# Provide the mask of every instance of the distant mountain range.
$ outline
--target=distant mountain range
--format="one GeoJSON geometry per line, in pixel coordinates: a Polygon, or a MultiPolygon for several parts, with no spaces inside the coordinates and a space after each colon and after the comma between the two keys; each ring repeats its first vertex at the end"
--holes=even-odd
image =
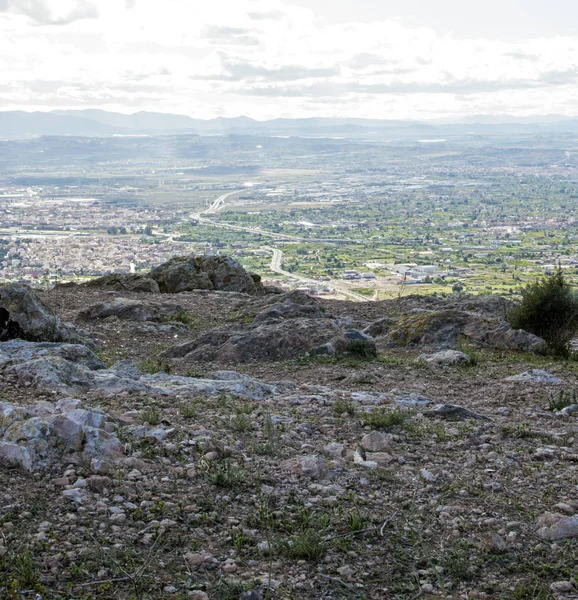
{"type": "Polygon", "coordinates": [[[189,134],[212,135],[241,134],[326,137],[331,136],[380,138],[387,137],[437,137],[441,136],[530,134],[578,132],[578,120],[554,115],[518,118],[508,115],[491,116],[483,115],[468,118],[442,119],[427,122],[352,118],[324,118],[278,119],[259,121],[244,116],[233,118],[197,119],[182,115],[151,112],[139,112],[128,115],[96,109],[80,110],[58,110],[46,112],[0,111],[0,138],[16,138],[45,135],[85,136],[189,134]]]}

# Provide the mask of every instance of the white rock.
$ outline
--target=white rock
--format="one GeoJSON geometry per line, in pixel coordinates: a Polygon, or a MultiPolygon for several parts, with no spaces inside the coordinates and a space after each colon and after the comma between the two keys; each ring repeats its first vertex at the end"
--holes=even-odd
{"type": "Polygon", "coordinates": [[[377,462],[364,460],[360,452],[359,451],[355,451],[353,455],[353,459],[354,463],[360,466],[367,468],[374,469],[378,466],[377,462]]]}

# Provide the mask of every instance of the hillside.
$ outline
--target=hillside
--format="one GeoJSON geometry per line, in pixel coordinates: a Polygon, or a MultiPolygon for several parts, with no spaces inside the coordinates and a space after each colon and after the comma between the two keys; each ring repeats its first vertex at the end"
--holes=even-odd
{"type": "Polygon", "coordinates": [[[365,304],[312,299],[298,293],[284,294],[262,287],[258,277],[236,269],[235,261],[197,263],[192,276],[190,260],[161,266],[148,277],[121,277],[33,292],[17,286],[0,286],[0,534],[0,598],[14,598],[36,592],[43,598],[335,599],[340,598],[575,598],[578,557],[578,507],[577,364],[540,356],[541,339],[503,323],[504,302],[497,297],[442,299],[413,297],[365,304]]]}
{"type": "Polygon", "coordinates": [[[244,116],[230,118],[222,117],[202,119],[176,114],[143,111],[130,114],[125,114],[95,109],[77,110],[56,110],[48,112],[0,111],[0,136],[14,138],[44,135],[89,136],[190,134],[229,135],[233,134],[275,136],[342,136],[356,138],[407,137],[472,136],[564,134],[577,131],[578,121],[566,117],[547,115],[530,118],[503,116],[490,117],[486,116],[431,122],[353,118],[289,118],[258,121],[244,116]]]}

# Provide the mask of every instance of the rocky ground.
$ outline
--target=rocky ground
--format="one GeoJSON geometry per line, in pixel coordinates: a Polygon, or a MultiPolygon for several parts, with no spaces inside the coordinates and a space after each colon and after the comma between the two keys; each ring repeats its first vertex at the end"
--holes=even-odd
{"type": "Polygon", "coordinates": [[[411,297],[400,302],[362,304],[209,290],[165,294],[78,287],[59,287],[38,295],[43,304],[95,345],[75,345],[53,336],[55,343],[7,341],[0,343],[0,562],[0,598],[76,598],[257,599],[578,598],[578,498],[577,363],[553,360],[527,350],[540,348],[540,341],[501,325],[502,304],[497,298],[440,303],[411,297]]]}

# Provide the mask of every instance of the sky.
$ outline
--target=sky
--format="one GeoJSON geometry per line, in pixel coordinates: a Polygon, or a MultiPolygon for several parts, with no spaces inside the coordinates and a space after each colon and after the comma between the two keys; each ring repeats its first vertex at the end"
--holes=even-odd
{"type": "Polygon", "coordinates": [[[128,113],[146,110],[184,114],[198,118],[246,116],[261,120],[280,117],[355,117],[389,119],[431,119],[503,114],[525,116],[552,114],[578,116],[578,2],[574,0],[321,0],[57,0],[0,0],[0,110],[39,110],[98,108],[128,113]]]}

